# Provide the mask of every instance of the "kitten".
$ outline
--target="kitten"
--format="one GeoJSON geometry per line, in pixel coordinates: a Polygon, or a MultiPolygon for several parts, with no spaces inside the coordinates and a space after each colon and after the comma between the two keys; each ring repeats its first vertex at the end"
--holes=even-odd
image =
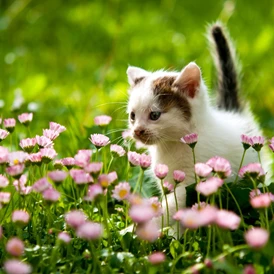
{"type": "MultiPolygon", "coordinates": [[[[211,105],[207,89],[201,75],[201,70],[194,62],[190,63],[179,72],[172,72],[161,70],[154,72],[150,72],[140,68],[130,66],[127,70],[128,79],[130,86],[129,92],[130,96],[128,104],[129,126],[133,137],[147,146],[152,158],[152,170],[159,163],[168,165],[169,173],[166,180],[173,183],[173,170],[182,170],[187,174],[184,183],[179,186],[176,191],[180,207],[185,207],[185,186],[194,183],[194,168],[192,152],[189,146],[179,141],[185,134],[198,133],[198,142],[195,148],[196,162],[205,162],[210,158],[216,155],[223,157],[229,160],[235,175],[239,167],[243,149],[240,136],[244,134],[251,136],[262,135],[262,133],[248,110],[243,110],[238,94],[238,82],[234,55],[229,41],[224,34],[221,24],[214,24],[210,30],[210,36],[215,48],[215,64],[218,69],[218,98],[217,107],[211,105]]],[[[258,161],[257,154],[254,150],[249,149],[246,154],[244,164],[258,161]]],[[[171,219],[175,212],[174,194],[168,196],[171,219]]]]}

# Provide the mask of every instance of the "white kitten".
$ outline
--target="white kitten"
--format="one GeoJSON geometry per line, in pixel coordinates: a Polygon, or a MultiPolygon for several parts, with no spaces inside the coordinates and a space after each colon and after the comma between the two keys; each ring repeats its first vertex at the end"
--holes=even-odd
{"type": "MultiPolygon", "coordinates": [[[[219,75],[219,108],[211,105],[206,87],[202,78],[200,69],[194,62],[190,63],[179,72],[170,72],[162,71],[151,72],[135,67],[129,67],[127,73],[130,86],[130,96],[128,104],[129,125],[133,138],[147,145],[152,158],[152,169],[159,163],[168,165],[169,173],[166,180],[173,183],[173,170],[183,170],[186,174],[185,182],[176,190],[180,208],[185,206],[185,186],[194,183],[194,169],[192,153],[188,145],[180,142],[180,138],[187,134],[198,133],[198,142],[195,148],[196,162],[205,162],[210,158],[217,155],[229,159],[235,176],[239,167],[243,149],[241,142],[241,133],[250,136],[263,135],[248,110],[242,111],[238,98],[238,89],[236,71],[228,43],[219,24],[212,27],[212,35],[217,48],[218,61],[220,66],[219,75]]],[[[258,162],[257,153],[252,149],[248,149],[245,158],[245,163],[258,162]]],[[[168,196],[171,218],[175,212],[174,194],[168,196]]]]}

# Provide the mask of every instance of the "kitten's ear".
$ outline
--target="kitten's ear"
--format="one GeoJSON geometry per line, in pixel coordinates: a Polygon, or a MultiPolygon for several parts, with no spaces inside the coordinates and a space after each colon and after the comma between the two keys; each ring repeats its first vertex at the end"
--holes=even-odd
{"type": "Polygon", "coordinates": [[[129,66],[127,70],[128,81],[131,87],[132,86],[133,86],[142,80],[142,79],[150,74],[149,72],[143,69],[137,67],[131,66],[129,66]]]}
{"type": "Polygon", "coordinates": [[[173,86],[177,88],[179,92],[183,92],[186,95],[192,98],[194,98],[195,97],[200,86],[201,80],[201,72],[199,67],[194,62],[190,62],[180,73],[179,76],[178,76],[173,84],[173,86]]]}

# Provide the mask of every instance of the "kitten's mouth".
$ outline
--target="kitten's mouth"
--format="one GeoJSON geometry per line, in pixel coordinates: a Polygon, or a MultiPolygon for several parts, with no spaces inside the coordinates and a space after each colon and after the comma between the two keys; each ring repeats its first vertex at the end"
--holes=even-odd
{"type": "Polygon", "coordinates": [[[148,134],[146,134],[138,136],[135,134],[133,134],[134,139],[138,141],[141,141],[143,144],[148,145],[152,145],[156,143],[156,138],[153,138],[153,136],[148,134]]]}

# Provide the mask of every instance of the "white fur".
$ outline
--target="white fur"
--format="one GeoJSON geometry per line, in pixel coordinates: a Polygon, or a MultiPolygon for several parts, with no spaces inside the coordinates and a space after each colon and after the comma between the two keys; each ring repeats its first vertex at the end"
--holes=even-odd
{"type": "MultiPolygon", "coordinates": [[[[247,110],[245,113],[235,113],[219,110],[211,106],[207,90],[202,80],[197,95],[193,98],[188,98],[191,108],[192,117],[190,121],[187,121],[179,110],[175,108],[166,113],[163,113],[157,122],[149,120],[148,115],[150,111],[157,111],[157,106],[152,89],[152,81],[163,76],[179,76],[178,72],[170,72],[158,71],[153,73],[147,74],[145,80],[135,86],[131,87],[128,105],[128,112],[135,111],[135,123],[129,125],[132,132],[139,127],[148,128],[154,135],[160,138],[155,144],[148,146],[149,151],[152,157],[152,171],[158,163],[169,165],[169,173],[166,180],[173,182],[173,177],[172,175],[174,170],[183,170],[186,174],[186,178],[182,186],[178,187],[176,192],[178,197],[180,207],[185,207],[185,186],[194,183],[194,169],[192,152],[189,146],[180,142],[180,138],[189,133],[198,133],[198,142],[195,148],[196,162],[205,162],[210,158],[217,155],[225,158],[229,160],[233,169],[234,177],[238,170],[243,151],[243,147],[241,143],[241,134],[245,134],[249,136],[257,136],[262,134],[253,117],[247,110]]],[[[258,161],[257,153],[253,149],[249,149],[246,154],[244,164],[258,161]]],[[[172,193],[169,197],[170,216],[173,216],[175,209],[174,195],[172,193]]]]}

